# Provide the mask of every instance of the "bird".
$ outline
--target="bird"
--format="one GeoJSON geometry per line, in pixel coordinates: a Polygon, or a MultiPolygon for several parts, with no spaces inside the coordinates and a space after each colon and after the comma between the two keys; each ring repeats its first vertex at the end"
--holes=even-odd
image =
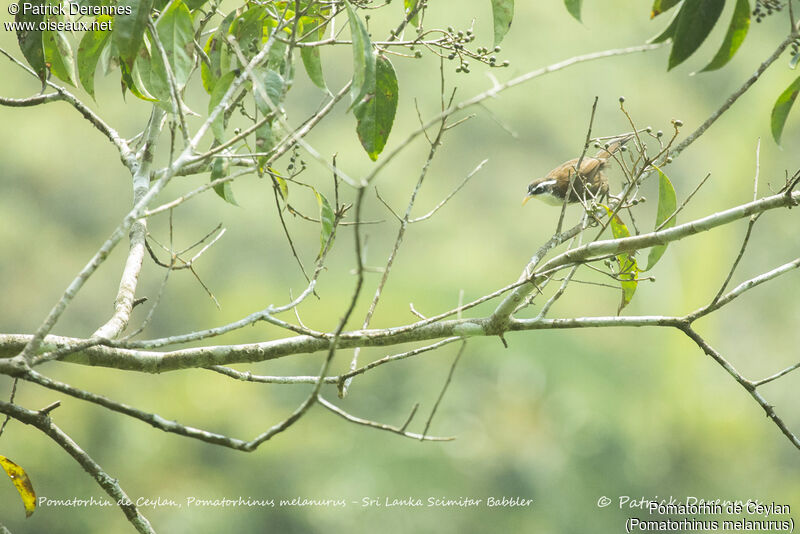
{"type": "Polygon", "coordinates": [[[563,163],[549,172],[545,177],[532,181],[528,186],[526,195],[522,202],[523,206],[532,198],[536,198],[550,205],[560,206],[564,204],[572,176],[572,187],[566,203],[584,202],[596,199],[602,199],[607,196],[609,191],[607,178],[602,172],[609,164],[610,157],[634,136],[629,135],[619,138],[599,151],[594,157],[584,156],[581,161],[579,174],[575,175],[575,171],[579,158],[572,159],[563,163]]]}

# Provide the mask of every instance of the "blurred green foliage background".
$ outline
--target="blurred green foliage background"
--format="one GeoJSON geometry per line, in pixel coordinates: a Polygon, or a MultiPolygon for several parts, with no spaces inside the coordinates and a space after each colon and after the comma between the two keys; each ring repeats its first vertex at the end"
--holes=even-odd
{"type": "MultiPolygon", "coordinates": [[[[143,508],[158,532],[524,532],[618,532],[631,512],[618,506],[619,496],[757,500],[800,506],[799,455],[737,383],[676,330],[604,329],[511,333],[505,350],[498,339],[471,339],[429,432],[459,438],[451,443],[420,443],[347,423],[320,407],[249,455],[171,435],[30,384],[20,384],[16,402],[34,410],[61,399],[53,420],[120,482],[130,496],[167,499],[264,498],[345,499],[346,508],[143,508]],[[534,499],[530,508],[361,508],[361,498],[518,497],[534,499]],[[596,507],[601,495],[614,499],[607,509],[596,507]]],[[[456,306],[461,289],[467,302],[515,280],[533,251],[554,232],[558,211],[537,203],[519,207],[527,182],[581,152],[593,96],[600,96],[594,134],[611,135],[628,129],[617,100],[621,94],[638,125],[669,131],[671,118],[682,118],[688,135],[774,50],[788,26],[784,16],[774,16],[752,27],[740,53],[721,72],[690,75],[707,63],[724,34],[723,23],[688,63],[666,73],[667,49],[582,64],[506,91],[445,137],[417,201],[416,216],[430,210],[484,157],[488,165],[436,216],[409,229],[371,326],[384,327],[412,322],[409,303],[428,316],[456,306]]],[[[27,109],[0,108],[0,332],[32,333],[69,282],[130,208],[131,182],[113,147],[68,105],[59,103],[27,109]]],[[[175,245],[190,245],[222,221],[228,232],[196,267],[222,305],[219,311],[187,271],[174,274],[146,336],[150,338],[221,325],[297,294],[306,286],[283,238],[269,185],[250,175],[234,182],[239,209],[208,193],[175,211],[175,245]]],[[[685,221],[751,200],[757,138],[762,138],[760,194],[778,189],[798,164],[799,111],[790,116],[781,150],[769,137],[769,111],[778,95],[798,74],[787,69],[788,54],[667,170],[682,200],[708,172],[713,176],[679,218],[685,221]]],[[[308,386],[248,385],[200,369],[154,376],[54,363],[41,369],[50,376],[186,424],[249,439],[286,417],[307,394],[308,386]]],[[[582,25],[571,18],[560,2],[517,2],[515,19],[498,58],[512,61],[509,68],[490,70],[474,64],[470,75],[454,74],[455,64],[445,63],[448,89],[461,101],[491,87],[487,72],[502,80],[579,54],[639,44],[666,26],[665,16],[650,22],[648,3],[586,2],[582,25]]],[[[747,377],[762,378],[798,361],[800,286],[795,272],[761,287],[697,324],[698,330],[747,377]]],[[[673,244],[654,272],[656,283],[642,283],[626,314],[686,314],[715,295],[738,251],[746,221],[673,244]]],[[[359,416],[400,425],[417,401],[421,410],[410,430],[420,431],[440,390],[458,346],[379,368],[356,380],[341,406],[359,416]]],[[[38,494],[49,498],[106,497],[72,459],[41,433],[12,421],[0,441],[0,452],[28,470],[38,494]]],[[[41,508],[27,521],[12,484],[0,482],[0,520],[14,532],[97,533],[133,531],[117,508],[41,508]]],[[[354,286],[352,227],[341,229],[315,298],[300,307],[302,320],[316,330],[334,329],[354,286]]],[[[427,53],[422,59],[392,57],[400,83],[400,104],[388,151],[418,125],[414,101],[426,117],[440,109],[439,60],[427,53]]],[[[86,337],[109,316],[126,249],[122,244],[80,293],[54,333],[86,337]]],[[[800,242],[795,211],[765,214],[733,281],[737,283],[796,257],[800,242]]],[[[374,166],[357,142],[354,118],[342,103],[307,137],[311,145],[356,177],[374,166]]],[[[465,29],[473,22],[478,45],[492,45],[490,1],[472,0],[457,3],[431,2],[425,26],[465,29]]],[[[148,104],[120,96],[118,73],[98,80],[98,101],[90,105],[129,138],[145,126],[148,104]]],[[[418,139],[381,173],[376,187],[396,209],[403,212],[429,147],[418,139]]],[[[618,290],[573,284],[551,312],[552,317],[611,315],[617,310],[618,290]]],[[[398,225],[370,191],[364,218],[386,222],[366,227],[368,265],[382,266],[394,241],[398,225]]],[[[764,393],[791,428],[799,430],[798,372],[765,387],[764,393]]],[[[286,103],[292,125],[314,111],[325,97],[299,69],[286,103]]],[[[262,374],[312,374],[320,368],[320,353],[238,368],[262,374]]],[[[37,93],[38,82],[5,59],[0,64],[0,95],[22,97],[37,93]]],[[[339,47],[322,51],[327,84],[336,92],[352,75],[350,49],[339,47]]],[[[306,265],[311,265],[319,245],[317,225],[290,217],[289,223],[306,265]]],[[[269,340],[287,334],[263,324],[214,340],[223,344],[269,340]]],[[[372,35],[386,35],[401,17],[401,1],[372,13],[372,35]]],[[[332,198],[331,175],[309,157],[305,178],[332,198]]],[[[657,193],[651,182],[636,220],[642,230],[651,228],[657,193]]],[[[147,263],[138,296],[155,296],[163,272],[147,263]]],[[[208,180],[205,175],[175,179],[160,199],[169,199],[208,180]]],[[[380,275],[371,274],[349,327],[358,328],[380,275]]],[[[317,206],[309,191],[294,187],[291,202],[313,215],[317,206]]],[[[206,110],[207,97],[197,81],[186,97],[191,108],[206,110]]],[[[150,231],[162,242],[169,240],[166,217],[152,219],[150,231]]],[[[1,32],[0,46],[20,57],[14,34],[1,32]]],[[[341,350],[334,365],[345,370],[353,351],[341,350]]],[[[362,350],[362,362],[394,351],[362,350]]],[[[2,377],[0,395],[8,398],[11,381],[2,377]]],[[[613,170],[611,191],[619,189],[620,172],[613,170]]],[[[488,314],[494,301],[468,313],[488,314]]],[[[144,305],[133,316],[137,325],[147,312],[144,305]]],[[[522,315],[535,316],[543,299],[522,315]]]]}

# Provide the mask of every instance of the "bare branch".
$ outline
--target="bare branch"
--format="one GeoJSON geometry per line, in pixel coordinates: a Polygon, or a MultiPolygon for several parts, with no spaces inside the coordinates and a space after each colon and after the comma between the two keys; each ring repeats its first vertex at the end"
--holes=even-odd
{"type": "Polygon", "coordinates": [[[761,394],[756,391],[756,385],[743,377],[722,355],[715,350],[695,331],[688,325],[679,328],[691,339],[709,356],[724,368],[753,398],[764,410],[768,418],[772,420],[796,448],[800,449],[800,439],[793,433],[789,429],[779,416],[776,413],[772,405],[767,402],[761,394]]]}
{"type": "Polygon", "coordinates": [[[424,439],[441,402],[450,383],[456,367],[463,353],[466,346],[466,340],[463,340],[461,345],[450,367],[446,380],[427,420],[422,435],[421,440],[424,439]]]}
{"type": "Polygon", "coordinates": [[[413,439],[424,441],[451,441],[455,439],[454,437],[444,437],[426,436],[405,431],[403,427],[396,427],[356,417],[344,411],[320,396],[317,399],[320,404],[329,410],[350,422],[394,433],[413,439]]]}
{"type": "Polygon", "coordinates": [[[23,423],[34,426],[48,436],[78,462],[84,470],[92,476],[98,484],[118,505],[130,523],[142,534],[155,534],[148,520],[141,514],[136,506],[120,486],[115,478],[108,474],[64,432],[52,422],[48,415],[26,409],[16,405],[0,401],[0,412],[10,416],[23,423]]]}
{"type": "MultiPolygon", "coordinates": [[[[93,336],[111,339],[119,336],[124,330],[129,322],[145,251],[145,244],[147,229],[147,222],[145,218],[139,218],[132,222],[129,235],[130,243],[128,255],[114,304],[115,312],[108,321],[94,332],[93,336]]],[[[150,120],[147,126],[137,168],[133,176],[133,205],[138,204],[148,191],[149,183],[150,169],[153,159],[154,146],[160,132],[160,123],[165,113],[158,107],[154,105],[151,114],[150,120]]]]}

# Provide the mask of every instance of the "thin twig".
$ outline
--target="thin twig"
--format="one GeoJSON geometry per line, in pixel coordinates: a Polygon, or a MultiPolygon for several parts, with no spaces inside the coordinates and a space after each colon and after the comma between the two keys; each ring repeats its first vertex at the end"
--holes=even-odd
{"type": "MultiPolygon", "coordinates": [[[[711,301],[712,305],[718,301],[724,293],[738,266],[745,252],[754,226],[761,214],[754,214],[749,218],[748,226],[737,256],[731,267],[725,280],[715,296],[711,301]]],[[[760,137],[756,149],[756,170],[754,180],[753,202],[757,199],[758,186],[760,166],[760,137]]]]}
{"type": "MultiPolygon", "coordinates": [[[[595,96],[592,107],[584,146],[581,154],[574,168],[575,173],[570,173],[569,178],[569,182],[566,194],[563,201],[556,229],[554,234],[557,235],[561,233],[567,205],[569,201],[569,197],[573,192],[574,179],[583,179],[580,171],[582,163],[590,144],[592,128],[599,97],[595,96]]],[[[580,195],[575,195],[579,197],[580,195]]]]}
{"type": "Polygon", "coordinates": [[[456,367],[463,353],[466,346],[466,340],[463,340],[461,345],[450,367],[446,380],[426,422],[422,435],[421,440],[426,436],[433,419],[443,398],[445,393],[448,388],[453,376],[456,367]]]}
{"type": "Polygon", "coordinates": [[[451,441],[455,439],[454,437],[444,437],[426,436],[405,431],[404,427],[399,428],[354,416],[339,408],[319,395],[316,400],[323,406],[329,410],[350,422],[394,433],[413,439],[417,439],[423,441],[451,441]]]}

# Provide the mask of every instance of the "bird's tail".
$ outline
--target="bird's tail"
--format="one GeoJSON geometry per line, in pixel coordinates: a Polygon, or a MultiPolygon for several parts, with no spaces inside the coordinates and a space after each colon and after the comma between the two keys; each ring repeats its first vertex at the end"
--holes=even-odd
{"type": "Polygon", "coordinates": [[[617,151],[631,139],[635,136],[632,134],[628,134],[620,137],[615,140],[606,147],[602,149],[596,154],[595,158],[608,159],[613,154],[617,151]]]}

